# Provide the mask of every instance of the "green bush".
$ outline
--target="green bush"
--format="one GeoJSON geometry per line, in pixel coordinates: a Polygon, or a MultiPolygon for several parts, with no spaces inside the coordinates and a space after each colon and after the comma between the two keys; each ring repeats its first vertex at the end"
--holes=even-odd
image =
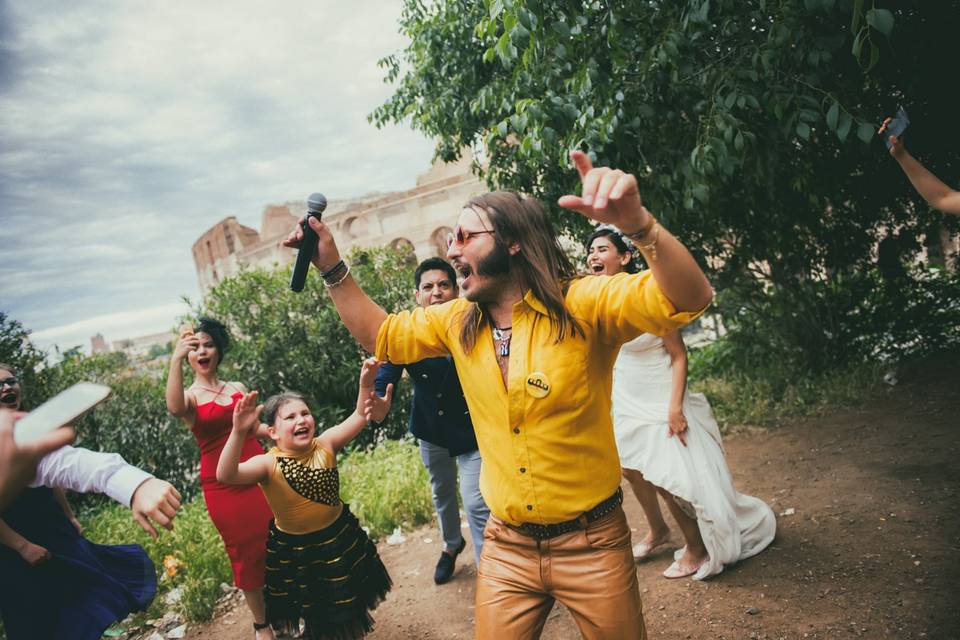
{"type": "Polygon", "coordinates": [[[428,475],[420,459],[417,447],[408,440],[382,442],[374,449],[367,451],[355,451],[341,458],[340,467],[342,485],[341,494],[364,526],[368,527],[371,535],[377,537],[390,533],[397,526],[411,528],[431,521],[434,512],[428,475]]]}

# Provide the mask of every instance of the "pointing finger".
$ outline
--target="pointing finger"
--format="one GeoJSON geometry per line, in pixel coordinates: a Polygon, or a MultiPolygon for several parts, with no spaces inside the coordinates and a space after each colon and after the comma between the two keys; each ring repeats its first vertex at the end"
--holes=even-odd
{"type": "Polygon", "coordinates": [[[579,150],[574,150],[570,152],[570,157],[574,164],[581,178],[584,178],[593,168],[592,162],[589,156],[585,153],[579,150]]]}

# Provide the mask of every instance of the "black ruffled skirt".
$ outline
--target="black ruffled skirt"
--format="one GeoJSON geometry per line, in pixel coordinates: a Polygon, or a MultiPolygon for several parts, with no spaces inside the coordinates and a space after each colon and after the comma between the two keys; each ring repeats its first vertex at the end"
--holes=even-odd
{"type": "Polygon", "coordinates": [[[352,640],[361,638],[373,629],[373,620],[370,613],[384,598],[393,584],[373,544],[345,503],[342,512],[333,524],[315,532],[299,535],[282,532],[271,522],[267,547],[265,596],[268,620],[277,630],[289,632],[298,629],[301,617],[305,622],[304,638],[310,640],[352,640]]]}

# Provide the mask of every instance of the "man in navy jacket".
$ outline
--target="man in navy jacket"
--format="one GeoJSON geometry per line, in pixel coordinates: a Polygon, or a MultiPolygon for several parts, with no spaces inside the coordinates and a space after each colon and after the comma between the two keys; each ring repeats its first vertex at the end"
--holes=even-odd
{"type": "MultiPolygon", "coordinates": [[[[406,368],[414,387],[409,426],[410,431],[419,441],[421,457],[431,480],[433,498],[444,543],[444,548],[437,565],[433,580],[441,585],[452,577],[457,557],[467,544],[461,533],[457,493],[457,472],[459,464],[460,490],[474,548],[475,559],[478,565],[483,541],[483,530],[490,513],[478,489],[481,460],[472,424],[454,364],[449,356],[426,359],[406,366],[383,363],[376,379],[377,394],[383,395],[388,384],[397,384],[406,368]]],[[[449,301],[457,297],[458,291],[455,272],[449,263],[438,257],[425,260],[415,270],[415,297],[418,304],[424,307],[449,301]]]]}

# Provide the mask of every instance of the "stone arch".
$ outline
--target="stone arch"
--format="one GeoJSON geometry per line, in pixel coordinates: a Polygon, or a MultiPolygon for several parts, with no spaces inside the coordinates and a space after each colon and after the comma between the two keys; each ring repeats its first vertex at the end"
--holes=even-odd
{"type": "Polygon", "coordinates": [[[368,230],[368,222],[364,216],[353,216],[344,221],[341,225],[341,231],[350,239],[355,239],[367,234],[368,230]]]}
{"type": "Polygon", "coordinates": [[[436,255],[445,259],[446,257],[448,246],[448,237],[452,234],[453,229],[447,226],[441,226],[432,232],[430,236],[430,241],[431,245],[435,250],[436,255]]]}

